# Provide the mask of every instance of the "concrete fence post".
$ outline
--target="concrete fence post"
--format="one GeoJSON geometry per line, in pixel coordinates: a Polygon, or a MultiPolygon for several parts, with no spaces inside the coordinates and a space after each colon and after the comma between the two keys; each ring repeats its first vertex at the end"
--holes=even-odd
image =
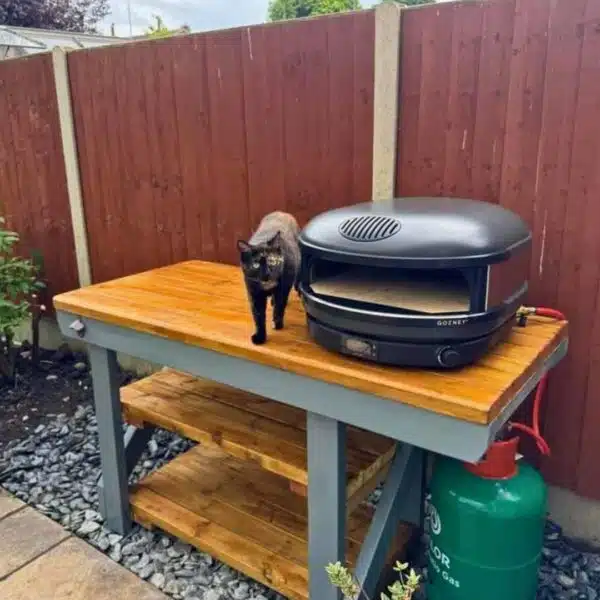
{"type": "Polygon", "coordinates": [[[402,6],[396,3],[382,3],[375,8],[375,54],[374,99],[373,158],[372,200],[376,201],[389,199],[394,197],[396,178],[398,111],[401,25],[402,6]]]}
{"type": "Polygon", "coordinates": [[[67,184],[71,220],[73,231],[79,283],[81,287],[91,285],[91,271],[84,209],[83,204],[78,157],[72,110],[70,85],[68,73],[67,54],[64,48],[57,47],[52,50],[52,58],[59,117],[59,121],[67,184]]]}

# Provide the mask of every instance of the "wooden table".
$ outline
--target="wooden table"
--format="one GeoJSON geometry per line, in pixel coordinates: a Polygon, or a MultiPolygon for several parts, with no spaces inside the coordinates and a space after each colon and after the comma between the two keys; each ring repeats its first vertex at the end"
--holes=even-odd
{"type": "MultiPolygon", "coordinates": [[[[210,519],[203,517],[196,525],[182,524],[183,515],[165,520],[164,509],[151,490],[135,490],[131,498],[134,515],[150,521],[231,559],[232,564],[292,597],[331,600],[338,597],[323,568],[327,563],[344,559],[345,546],[364,539],[360,553],[356,552],[355,573],[372,592],[399,521],[419,523],[424,450],[474,462],[483,455],[492,439],[549,368],[553,367],[567,352],[567,324],[533,316],[524,328],[516,327],[510,337],[476,365],[450,372],[401,369],[366,363],[326,351],[309,339],[300,300],[291,297],[284,331],[270,331],[267,344],[255,347],[250,341],[252,322],[240,271],[234,267],[193,260],[61,294],[54,298],[60,328],[64,335],[87,342],[91,362],[102,465],[101,505],[108,527],[124,534],[130,527],[130,500],[127,479],[148,440],[150,430],[132,426],[122,437],[122,409],[116,373],[116,352],[121,352],[176,369],[168,377],[181,377],[181,372],[273,402],[289,411],[305,410],[306,466],[300,457],[283,461],[279,447],[269,453],[263,446],[242,454],[279,478],[286,475],[294,485],[308,485],[308,584],[302,581],[303,572],[296,572],[292,559],[279,569],[275,550],[267,568],[234,554],[229,547],[243,543],[242,537],[232,541],[220,530],[208,542],[203,528],[210,519]],[[386,483],[368,532],[356,536],[356,516],[345,517],[353,480],[371,468],[371,461],[357,445],[357,428],[398,442],[387,469],[386,483]],[[356,465],[352,481],[346,465],[356,465]],[[364,465],[357,457],[362,452],[364,465]]],[[[216,441],[214,426],[199,419],[192,425],[173,413],[175,402],[169,395],[146,402],[137,387],[123,401],[129,414],[143,421],[153,415],[155,425],[166,425],[202,441],[216,441]]],[[[177,477],[202,467],[202,460],[222,460],[223,471],[240,472],[240,467],[219,456],[207,444],[180,461],[181,471],[156,475],[152,485],[176,486],[177,477]]],[[[217,414],[224,407],[205,404],[216,399],[194,380],[187,389],[204,406],[193,414],[217,414]]],[[[218,444],[236,457],[235,430],[224,436],[219,429],[218,444]]],[[[299,426],[297,414],[288,413],[287,421],[269,425],[276,440],[282,427],[299,426]]],[[[188,499],[178,498],[170,508],[190,507],[196,500],[188,489],[188,499]]],[[[244,400],[234,407],[240,424],[250,421],[240,411],[253,402],[244,400]]],[[[274,482],[269,488],[284,501],[284,488],[274,482]]],[[[269,435],[259,435],[260,443],[269,445],[269,435]]],[[[248,545],[248,555],[259,552],[257,546],[248,545]]],[[[255,472],[244,485],[251,486],[255,472]]]]}

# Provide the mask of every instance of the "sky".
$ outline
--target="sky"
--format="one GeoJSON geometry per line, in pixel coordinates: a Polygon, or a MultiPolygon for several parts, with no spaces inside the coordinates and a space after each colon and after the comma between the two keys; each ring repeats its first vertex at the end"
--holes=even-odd
{"type": "MultiPolygon", "coordinates": [[[[236,26],[260,23],[266,20],[268,0],[128,0],[111,0],[111,14],[98,26],[102,33],[109,34],[111,23],[115,23],[115,33],[119,36],[129,36],[128,3],[131,7],[131,20],[133,35],[141,34],[153,20],[153,15],[160,15],[167,27],[177,27],[185,23],[189,25],[193,31],[199,31],[221,29],[236,26]]],[[[375,0],[362,0],[362,6],[367,7],[375,3],[375,0]]]]}

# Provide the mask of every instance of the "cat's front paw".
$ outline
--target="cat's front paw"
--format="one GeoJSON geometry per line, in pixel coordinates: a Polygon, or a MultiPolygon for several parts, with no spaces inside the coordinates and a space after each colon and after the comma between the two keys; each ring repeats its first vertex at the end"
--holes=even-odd
{"type": "Polygon", "coordinates": [[[284,328],[284,324],[283,319],[279,319],[281,320],[274,320],[274,329],[276,330],[280,330],[284,328]]]}
{"type": "Polygon", "coordinates": [[[256,333],[251,336],[251,340],[253,344],[258,345],[264,344],[266,341],[266,334],[264,333],[256,333]]]}

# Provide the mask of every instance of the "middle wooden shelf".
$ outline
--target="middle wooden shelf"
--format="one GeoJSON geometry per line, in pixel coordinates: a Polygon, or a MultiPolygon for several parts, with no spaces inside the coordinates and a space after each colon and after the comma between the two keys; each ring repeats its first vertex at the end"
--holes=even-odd
{"type": "MultiPolygon", "coordinates": [[[[255,462],[263,469],[288,479],[290,489],[300,495],[305,496],[307,491],[306,411],[168,368],[164,369],[120,389],[124,420],[136,426],[155,425],[174,432],[207,446],[218,447],[227,453],[238,458],[255,462]]],[[[348,510],[353,511],[370,493],[385,476],[395,450],[395,442],[390,439],[352,427],[347,427],[347,488],[348,510]]]]}

